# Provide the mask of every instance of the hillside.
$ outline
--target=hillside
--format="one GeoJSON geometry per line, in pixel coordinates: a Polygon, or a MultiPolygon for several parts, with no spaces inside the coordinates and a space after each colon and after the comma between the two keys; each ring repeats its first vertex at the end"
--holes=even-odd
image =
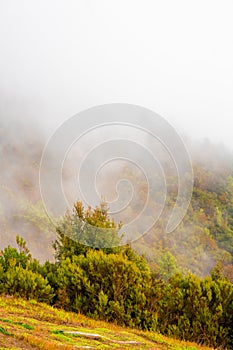
{"type": "Polygon", "coordinates": [[[126,328],[119,327],[112,324],[100,321],[96,321],[79,314],[71,313],[53,308],[45,304],[39,303],[33,300],[27,301],[7,296],[0,296],[0,349],[23,349],[27,350],[34,349],[52,350],[59,349],[134,349],[175,349],[184,350],[212,349],[205,347],[201,347],[193,343],[183,342],[165,337],[157,333],[151,332],[144,332],[126,328]],[[72,334],[68,332],[81,332],[81,334],[72,334]],[[86,337],[89,333],[91,338],[86,337]]]}
{"type": "MultiPolygon", "coordinates": [[[[176,230],[169,234],[165,231],[166,221],[177,196],[177,178],[171,164],[166,165],[166,158],[163,165],[166,173],[167,191],[167,200],[164,212],[150,232],[133,243],[133,247],[138,254],[144,254],[151,268],[163,275],[163,266],[167,256],[173,260],[175,269],[171,272],[191,272],[200,277],[209,275],[218,262],[221,261],[225,275],[233,282],[233,210],[233,158],[231,152],[204,140],[201,144],[195,143],[188,146],[192,157],[194,176],[194,187],[192,199],[187,213],[183,221],[176,230]]],[[[6,128],[3,124],[0,130],[0,155],[2,163],[0,178],[0,250],[8,245],[15,246],[15,236],[19,234],[26,239],[28,246],[34,257],[42,261],[55,259],[52,244],[56,237],[55,229],[48,217],[44,209],[40,194],[38,177],[40,160],[43,148],[44,136],[36,132],[29,132],[28,128],[22,124],[12,123],[6,128]],[[21,138],[15,138],[16,128],[20,131],[21,138]]],[[[120,167],[116,169],[114,167],[99,184],[104,194],[111,195],[115,187],[111,182],[117,182],[120,178],[124,178],[134,185],[134,189],[137,194],[137,202],[130,203],[129,208],[119,220],[126,224],[129,216],[135,217],[144,201],[147,191],[144,180],[131,167],[120,167]]],[[[67,167],[65,184],[68,194],[75,192],[69,189],[69,185],[73,182],[72,167],[67,167]]],[[[151,204],[153,207],[159,193],[155,190],[151,199],[151,204]]],[[[52,162],[55,155],[51,155],[52,162]]],[[[144,221],[151,218],[144,217],[144,221]]],[[[155,178],[152,183],[156,183],[155,178]]]]}
{"type": "MultiPolygon", "coordinates": [[[[61,315],[66,315],[45,305],[39,318],[40,324],[31,330],[31,324],[16,315],[22,309],[21,315],[30,316],[30,307],[39,308],[34,302],[21,302],[14,308],[15,299],[3,299],[4,308],[1,318],[1,337],[4,345],[7,339],[11,344],[28,341],[33,343],[33,336],[40,343],[56,341],[62,341],[70,344],[76,340],[85,343],[94,341],[94,347],[104,348],[108,346],[121,348],[134,346],[143,348],[159,348],[162,343],[172,348],[174,342],[153,333],[140,333],[140,329],[160,332],[164,335],[211,346],[232,349],[233,306],[233,178],[232,155],[226,151],[212,145],[205,144],[205,154],[198,150],[196,155],[192,149],[194,177],[194,186],[192,199],[186,215],[176,230],[168,234],[166,230],[166,221],[175,203],[178,187],[173,168],[164,161],[167,184],[167,198],[163,212],[156,224],[147,234],[123,247],[116,247],[111,243],[119,240],[117,233],[121,220],[115,220],[108,212],[107,202],[102,202],[99,207],[87,207],[80,201],[75,202],[73,210],[63,215],[56,228],[52,225],[44,209],[40,196],[38,179],[39,161],[42,149],[39,141],[33,142],[32,135],[26,136],[24,142],[15,140],[2,132],[0,146],[0,155],[3,160],[3,170],[0,175],[0,294],[37,300],[65,310],[83,314],[93,319],[103,320],[127,327],[138,329],[132,332],[116,327],[111,334],[112,326],[103,326],[87,319],[84,323],[65,323],[61,315]],[[76,332],[83,332],[82,326],[99,335],[96,340],[87,340],[85,335],[66,334],[67,326],[73,326],[76,332]],[[47,311],[59,318],[55,330],[46,315],[47,311]],[[104,236],[93,235],[89,225],[105,229],[104,236]],[[111,242],[110,246],[99,250],[103,237],[105,242],[111,242]],[[130,343],[118,343],[126,336],[130,343]],[[153,340],[160,344],[153,345],[153,340]],[[136,340],[141,344],[133,344],[136,340]],[[27,311],[22,308],[24,304],[27,311]]],[[[110,169],[108,174],[115,184],[122,177],[134,185],[134,190],[137,195],[136,202],[132,201],[122,217],[123,223],[127,221],[128,215],[136,216],[147,195],[147,189],[142,177],[129,166],[110,169]]],[[[160,197],[160,189],[156,184],[157,175],[153,173],[153,186],[150,200],[151,210],[143,220],[149,222],[150,216],[156,214],[154,207],[160,197]]],[[[112,185],[102,178],[103,191],[111,192],[112,185]]],[[[140,227],[135,227],[135,234],[140,233],[140,227]]],[[[70,182],[68,171],[66,181],[70,182]]]]}

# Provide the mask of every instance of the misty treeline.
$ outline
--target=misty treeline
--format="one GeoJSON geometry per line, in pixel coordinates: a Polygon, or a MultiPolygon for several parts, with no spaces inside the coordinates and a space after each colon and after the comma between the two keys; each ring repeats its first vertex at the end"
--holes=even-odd
{"type": "MultiPolygon", "coordinates": [[[[200,277],[208,276],[217,263],[221,264],[224,275],[233,282],[233,155],[221,145],[215,145],[206,140],[201,142],[185,140],[193,160],[194,178],[194,191],[188,211],[181,224],[172,233],[166,234],[166,223],[176,200],[178,187],[177,176],[174,165],[164,155],[163,167],[165,171],[167,188],[167,199],[165,205],[165,209],[156,224],[146,235],[140,236],[140,227],[135,227],[135,236],[140,238],[132,243],[132,248],[140,255],[144,255],[151,269],[167,276],[177,272],[187,273],[191,272],[200,277]]],[[[46,139],[43,132],[39,132],[37,125],[20,123],[9,119],[9,121],[0,121],[0,157],[1,161],[0,184],[0,249],[10,244],[15,247],[15,237],[18,233],[26,240],[28,246],[34,257],[42,261],[54,259],[53,254],[52,243],[56,238],[55,230],[45,211],[41,200],[38,176],[41,156],[46,139]]],[[[147,197],[147,187],[143,178],[128,164],[118,164],[110,170],[99,184],[103,192],[111,195],[115,190],[117,181],[122,178],[126,179],[133,184],[136,200],[130,201],[128,207],[119,218],[125,224],[140,213],[147,197]]],[[[151,182],[155,184],[149,203],[153,209],[141,218],[142,223],[149,222],[154,215],[154,202],[162,195],[156,187],[156,173],[151,182]]],[[[75,189],[69,187],[74,179],[70,175],[74,163],[72,159],[65,171],[64,181],[68,188],[68,195],[75,193],[75,189]]],[[[51,153],[51,164],[56,155],[51,153]]],[[[75,202],[78,198],[71,198],[71,203],[75,202]]],[[[159,147],[154,154],[162,152],[159,147]]]]}
{"type": "Polygon", "coordinates": [[[57,237],[53,245],[55,252],[55,262],[48,261],[41,263],[32,257],[24,239],[19,236],[16,237],[17,248],[9,246],[0,251],[0,292],[6,294],[42,301],[61,308],[75,312],[80,312],[93,318],[114,322],[120,325],[159,332],[163,334],[208,345],[213,347],[232,348],[233,342],[233,284],[224,277],[221,264],[216,265],[210,276],[201,279],[191,273],[183,275],[178,272],[165,271],[168,265],[173,268],[170,258],[170,265],[164,263],[164,268],[151,270],[144,257],[137,255],[130,245],[102,248],[92,248],[87,244],[94,244],[98,247],[98,235],[94,235],[91,226],[106,229],[105,241],[113,242],[115,232],[115,243],[117,243],[119,226],[109,218],[106,204],[102,203],[99,207],[84,209],[81,201],[74,204],[73,212],[67,212],[56,228],[57,237]],[[87,246],[78,241],[81,236],[85,238],[87,246]]]}

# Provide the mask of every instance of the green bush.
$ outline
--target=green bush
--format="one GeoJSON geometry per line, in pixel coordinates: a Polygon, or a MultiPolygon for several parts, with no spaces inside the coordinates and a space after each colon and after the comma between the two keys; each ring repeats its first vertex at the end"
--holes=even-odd
{"type": "Polygon", "coordinates": [[[0,287],[1,292],[3,292],[7,294],[12,295],[23,297],[27,299],[34,299],[43,302],[50,302],[53,296],[53,291],[47,280],[43,278],[40,274],[36,273],[18,266],[17,267],[8,269],[5,273],[1,276],[0,287]]]}
{"type": "Polygon", "coordinates": [[[146,294],[151,282],[149,269],[144,262],[144,269],[140,269],[136,262],[130,260],[123,254],[107,254],[101,251],[89,250],[86,255],[75,256],[71,259],[67,258],[63,260],[58,268],[57,275],[59,283],[59,287],[57,292],[59,305],[73,311],[79,311],[97,318],[102,318],[122,324],[141,327],[144,316],[147,299],[146,294]]]}

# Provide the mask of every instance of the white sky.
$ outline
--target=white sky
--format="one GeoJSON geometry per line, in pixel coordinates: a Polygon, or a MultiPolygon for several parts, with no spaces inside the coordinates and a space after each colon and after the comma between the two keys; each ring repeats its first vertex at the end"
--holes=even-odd
{"type": "Polygon", "coordinates": [[[82,0],[0,0],[0,112],[2,117],[40,118],[41,125],[49,125],[54,128],[63,121],[81,110],[100,104],[115,102],[123,102],[137,104],[152,109],[183,131],[194,137],[208,137],[212,140],[223,142],[233,149],[233,0],[217,0],[175,0],[116,0],[82,0]]]}

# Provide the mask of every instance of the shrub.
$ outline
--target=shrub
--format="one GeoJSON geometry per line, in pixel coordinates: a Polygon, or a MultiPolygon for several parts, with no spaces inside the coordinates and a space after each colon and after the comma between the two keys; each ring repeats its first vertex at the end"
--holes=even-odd
{"type": "Polygon", "coordinates": [[[9,269],[2,275],[0,285],[0,291],[8,294],[23,297],[27,299],[33,299],[44,302],[50,302],[53,296],[53,291],[51,287],[48,283],[47,279],[43,278],[40,274],[25,269],[21,267],[17,267],[9,269]]]}

